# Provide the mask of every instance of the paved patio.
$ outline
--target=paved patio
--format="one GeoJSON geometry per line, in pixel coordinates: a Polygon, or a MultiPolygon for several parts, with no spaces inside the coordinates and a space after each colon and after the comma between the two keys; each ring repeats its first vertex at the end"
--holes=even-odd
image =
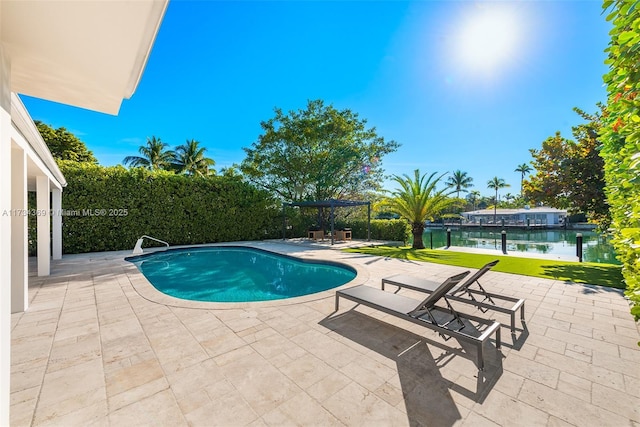
{"type": "MultiPolygon", "coordinates": [[[[503,348],[499,353],[492,342],[485,350],[488,366],[480,375],[475,364],[475,351],[453,339],[445,342],[434,332],[343,300],[339,312],[334,312],[334,291],[278,302],[243,304],[191,303],[158,293],[133,265],[123,260],[130,252],[68,255],[53,264],[52,275],[46,278],[30,277],[30,310],[12,316],[11,426],[74,425],[132,426],[136,425],[253,426],[289,425],[474,426],[640,426],[640,334],[620,290],[492,272],[486,274],[483,284],[489,290],[526,299],[527,327],[513,335],[503,326],[503,348]]],[[[353,283],[379,287],[382,277],[399,272],[443,278],[461,272],[463,268],[346,253],[320,245],[256,241],[255,246],[306,258],[340,261],[354,266],[360,272],[353,283]]],[[[499,313],[489,313],[507,326],[508,318],[499,313]]]]}

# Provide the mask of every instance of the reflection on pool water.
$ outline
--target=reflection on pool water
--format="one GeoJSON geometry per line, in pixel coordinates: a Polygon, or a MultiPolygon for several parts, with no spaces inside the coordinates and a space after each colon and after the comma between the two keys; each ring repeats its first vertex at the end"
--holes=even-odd
{"type": "MultiPolygon", "coordinates": [[[[607,237],[591,231],[561,230],[537,230],[533,231],[507,229],[507,252],[525,252],[558,255],[564,257],[574,257],[577,262],[576,249],[576,234],[580,232],[583,236],[583,261],[600,263],[619,264],[619,262],[615,257],[615,252],[607,237]]],[[[491,230],[451,230],[451,245],[476,248],[501,250],[501,231],[491,230]]],[[[446,230],[433,228],[425,230],[423,237],[425,247],[430,248],[433,236],[433,248],[446,247],[446,230]]]]}
{"type": "Polygon", "coordinates": [[[128,261],[133,262],[154,287],[163,293],[186,300],[217,302],[242,302],[276,300],[315,293],[343,285],[356,277],[356,271],[350,267],[327,262],[308,261],[253,248],[225,246],[182,249],[172,249],[162,252],[127,258],[128,261]]]}

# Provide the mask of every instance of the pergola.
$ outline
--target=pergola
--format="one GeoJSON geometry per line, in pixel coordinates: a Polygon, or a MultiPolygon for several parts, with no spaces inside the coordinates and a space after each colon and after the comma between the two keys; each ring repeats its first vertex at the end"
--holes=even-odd
{"type": "Polygon", "coordinates": [[[368,209],[367,236],[367,240],[370,241],[370,227],[371,205],[370,201],[353,201],[349,200],[327,199],[329,200],[317,201],[311,201],[283,203],[283,240],[286,240],[286,217],[285,206],[312,207],[320,209],[325,208],[331,208],[331,243],[333,246],[335,233],[334,214],[336,207],[351,207],[367,205],[368,209]]]}

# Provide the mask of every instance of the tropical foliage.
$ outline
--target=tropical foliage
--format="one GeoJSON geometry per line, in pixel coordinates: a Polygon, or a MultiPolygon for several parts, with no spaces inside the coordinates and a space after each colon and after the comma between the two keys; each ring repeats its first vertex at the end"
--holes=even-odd
{"type": "Polygon", "coordinates": [[[525,176],[532,171],[532,169],[527,163],[523,163],[523,164],[518,165],[515,171],[521,173],[521,180],[520,193],[522,196],[523,188],[523,184],[525,176]]]}
{"type": "Polygon", "coordinates": [[[98,163],[92,152],[88,150],[85,144],[75,135],[63,127],[56,129],[40,121],[35,121],[36,126],[46,144],[55,160],[66,160],[82,162],[98,163]]]}
{"type": "Polygon", "coordinates": [[[609,212],[604,189],[604,162],[599,153],[599,135],[602,117],[606,112],[601,104],[599,113],[591,115],[579,109],[573,109],[588,122],[572,127],[574,140],[563,138],[560,132],[544,141],[540,150],[530,150],[537,173],[524,182],[525,196],[531,200],[558,208],[564,208],[573,214],[583,212],[592,221],[600,224],[603,228],[607,228],[609,223],[609,212]]]}
{"type": "Polygon", "coordinates": [[[607,114],[602,117],[603,125],[601,131],[602,148],[601,153],[604,160],[606,191],[609,203],[614,234],[613,242],[619,259],[623,264],[623,274],[627,287],[626,293],[634,305],[631,311],[637,319],[640,318],[640,99],[638,95],[640,91],[640,10],[637,3],[624,0],[606,0],[603,7],[608,13],[607,20],[612,23],[611,40],[607,49],[608,57],[606,62],[611,70],[604,76],[608,94],[607,114]]]}
{"type": "Polygon", "coordinates": [[[153,137],[147,138],[146,146],[140,146],[138,151],[142,156],[128,156],[123,159],[123,164],[135,167],[142,167],[151,170],[166,170],[171,168],[175,160],[175,152],[168,150],[169,145],[163,142],[159,138],[153,137]]]}
{"type": "Polygon", "coordinates": [[[387,141],[376,133],[375,128],[366,129],[366,121],[350,110],[337,110],[331,105],[326,106],[321,100],[308,101],[306,109],[285,113],[276,107],[274,117],[261,123],[263,133],[250,148],[244,148],[247,155],[240,168],[247,179],[286,201],[319,200],[349,198],[361,198],[366,192],[380,190],[383,177],[382,161],[383,156],[396,150],[400,145],[394,141],[387,141]]]}
{"type": "Polygon", "coordinates": [[[460,192],[468,192],[467,188],[471,187],[473,182],[473,178],[469,177],[467,173],[459,170],[455,170],[447,179],[446,185],[456,190],[456,198],[460,198],[460,192]]]}
{"type": "Polygon", "coordinates": [[[425,227],[425,221],[434,219],[434,217],[456,203],[457,199],[449,197],[453,192],[449,187],[439,190],[436,187],[445,174],[436,177],[436,171],[430,175],[420,175],[420,170],[415,170],[413,178],[406,175],[399,176],[395,174],[392,178],[399,186],[385,202],[391,211],[396,213],[409,222],[413,239],[413,249],[424,249],[423,235],[425,227]]]}
{"type": "Polygon", "coordinates": [[[205,147],[201,147],[199,142],[193,139],[187,140],[185,144],[177,146],[175,150],[175,156],[174,165],[176,166],[178,173],[183,173],[192,176],[204,176],[209,175],[211,171],[211,167],[215,165],[215,161],[212,159],[205,156],[206,149],[205,147]]]}
{"type": "Polygon", "coordinates": [[[505,182],[505,180],[496,176],[487,182],[487,188],[493,189],[495,190],[494,207],[494,223],[496,223],[497,219],[498,192],[498,190],[507,187],[511,186],[505,182]]]}

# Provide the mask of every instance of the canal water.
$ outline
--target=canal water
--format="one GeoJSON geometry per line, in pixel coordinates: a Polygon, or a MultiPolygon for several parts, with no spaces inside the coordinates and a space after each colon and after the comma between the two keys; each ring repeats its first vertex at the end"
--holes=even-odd
{"type": "MultiPolygon", "coordinates": [[[[576,234],[581,233],[583,237],[583,261],[613,264],[620,264],[616,258],[613,247],[606,236],[591,231],[573,230],[521,230],[507,229],[507,253],[524,252],[555,255],[560,255],[564,257],[574,257],[577,262],[576,249],[576,234]]],[[[451,245],[464,247],[501,250],[501,231],[491,230],[459,230],[451,229],[451,245]]],[[[426,248],[430,248],[432,239],[434,249],[446,246],[446,230],[439,228],[428,228],[423,235],[423,240],[426,248]]]]}

